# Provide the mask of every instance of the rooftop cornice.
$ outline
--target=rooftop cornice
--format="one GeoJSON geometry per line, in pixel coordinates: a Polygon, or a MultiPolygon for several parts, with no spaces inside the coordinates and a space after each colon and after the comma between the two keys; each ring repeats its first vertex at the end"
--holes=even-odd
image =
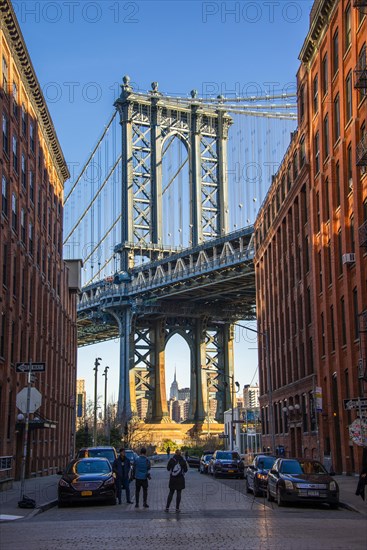
{"type": "Polygon", "coordinates": [[[45,138],[48,143],[53,160],[61,181],[63,184],[70,176],[69,171],[59,142],[56,133],[48,108],[39,83],[28,51],[14,11],[10,0],[0,0],[0,16],[2,24],[2,28],[7,38],[9,45],[16,60],[19,68],[24,77],[27,90],[35,111],[39,113],[39,117],[45,138]]]}
{"type": "Polygon", "coordinates": [[[323,30],[325,29],[328,24],[330,15],[340,0],[315,0],[314,4],[311,11],[310,20],[310,28],[299,55],[299,60],[304,63],[308,63],[312,58],[317,49],[319,40],[323,30]]]}

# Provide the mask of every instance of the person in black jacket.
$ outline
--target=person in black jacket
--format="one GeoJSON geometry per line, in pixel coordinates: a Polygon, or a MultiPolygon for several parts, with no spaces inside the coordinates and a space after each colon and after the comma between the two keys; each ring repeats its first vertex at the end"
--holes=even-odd
{"type": "Polygon", "coordinates": [[[165,511],[168,512],[175,490],[176,492],[176,512],[180,512],[181,493],[185,486],[185,478],[184,474],[187,472],[188,468],[187,464],[184,458],[183,458],[179,449],[177,449],[174,455],[168,462],[167,466],[167,470],[170,471],[169,489],[170,489],[167,500],[166,508],[165,511]]]}
{"type": "Polygon", "coordinates": [[[124,488],[126,492],[126,499],[128,504],[132,504],[130,497],[130,488],[129,486],[130,482],[129,475],[130,477],[131,462],[125,454],[125,449],[122,447],[119,451],[119,456],[115,460],[112,467],[114,472],[116,476],[116,487],[117,493],[118,503],[121,504],[121,498],[122,488],[124,488]]]}

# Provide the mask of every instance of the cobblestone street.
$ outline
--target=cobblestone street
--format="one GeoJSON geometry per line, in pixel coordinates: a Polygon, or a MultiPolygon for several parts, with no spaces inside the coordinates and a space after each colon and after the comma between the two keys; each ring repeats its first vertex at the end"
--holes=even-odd
{"type": "Polygon", "coordinates": [[[242,494],[244,480],[216,480],[210,477],[200,475],[196,470],[190,470],[187,476],[187,487],[183,493],[182,511],[178,516],[173,509],[167,514],[164,510],[168,489],[168,473],[162,468],[152,470],[152,480],[149,487],[148,510],[124,503],[120,506],[107,506],[89,505],[58,509],[54,508],[29,520],[1,524],[1,544],[3,548],[35,550],[68,549],[80,550],[107,547],[157,548],[163,550],[172,548],[217,549],[275,550],[332,549],[364,549],[366,537],[366,517],[347,510],[331,510],[327,507],[295,506],[280,508],[261,498],[254,499],[251,495],[242,494]]]}

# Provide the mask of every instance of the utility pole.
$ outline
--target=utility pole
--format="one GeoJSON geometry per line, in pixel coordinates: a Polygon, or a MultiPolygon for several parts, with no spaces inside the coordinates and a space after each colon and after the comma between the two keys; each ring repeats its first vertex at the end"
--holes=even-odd
{"type": "Polygon", "coordinates": [[[107,375],[109,367],[107,365],[104,370],[103,376],[105,377],[104,399],[104,417],[105,433],[107,440],[108,438],[109,432],[108,427],[107,408],[107,380],[108,376],[107,375]]]}
{"type": "Polygon", "coordinates": [[[93,435],[93,444],[96,445],[97,443],[97,382],[98,366],[100,365],[101,357],[100,359],[99,357],[95,359],[95,366],[93,370],[95,371],[95,375],[94,396],[94,416],[93,435]]]}

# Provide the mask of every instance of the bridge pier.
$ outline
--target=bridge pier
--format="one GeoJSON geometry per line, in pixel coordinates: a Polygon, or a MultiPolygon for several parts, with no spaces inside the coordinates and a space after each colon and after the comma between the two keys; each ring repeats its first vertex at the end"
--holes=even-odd
{"type": "MultiPolygon", "coordinates": [[[[119,385],[118,406],[117,415],[123,427],[130,419],[132,415],[131,390],[133,385],[135,395],[135,388],[133,374],[130,368],[131,362],[131,356],[132,344],[131,339],[132,335],[131,324],[131,311],[130,306],[117,311],[113,310],[108,311],[116,320],[118,325],[120,345],[119,364],[119,385]]],[[[135,412],[136,410],[136,401],[134,398],[135,412]]]]}
{"type": "Polygon", "coordinates": [[[154,391],[152,407],[152,414],[151,421],[154,423],[171,422],[168,412],[166,393],[165,376],[165,319],[163,320],[154,321],[151,331],[150,339],[153,344],[153,361],[154,373],[152,376],[151,383],[154,387],[154,391]]]}

